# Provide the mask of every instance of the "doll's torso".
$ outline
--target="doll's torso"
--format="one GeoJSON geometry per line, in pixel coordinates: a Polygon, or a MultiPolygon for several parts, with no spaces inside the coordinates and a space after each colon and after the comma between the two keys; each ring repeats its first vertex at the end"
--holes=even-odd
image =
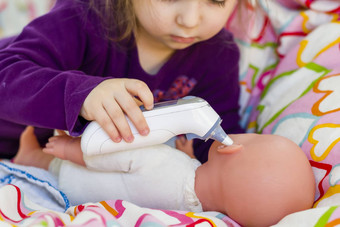
{"type": "Polygon", "coordinates": [[[82,167],[73,164],[67,161],[62,161],[61,167],[59,171],[59,186],[66,194],[73,205],[80,204],[87,202],[96,202],[111,199],[120,199],[132,202],[138,205],[151,208],[164,209],[182,209],[197,212],[202,212],[201,204],[196,196],[194,187],[195,183],[195,174],[196,168],[201,165],[196,159],[192,159],[188,156],[180,151],[166,145],[156,145],[154,146],[126,151],[116,152],[109,155],[101,155],[104,163],[96,163],[96,165],[104,165],[111,164],[113,171],[104,172],[100,171],[92,171],[82,167]]]}

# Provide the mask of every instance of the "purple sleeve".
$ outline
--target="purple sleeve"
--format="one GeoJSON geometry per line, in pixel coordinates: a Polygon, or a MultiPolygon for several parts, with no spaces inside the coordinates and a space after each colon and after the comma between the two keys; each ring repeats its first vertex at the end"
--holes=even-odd
{"type": "MultiPolygon", "coordinates": [[[[206,72],[204,81],[200,81],[199,86],[193,91],[196,95],[204,98],[214,109],[220,116],[222,120],[221,126],[227,134],[240,133],[244,132],[239,123],[240,119],[238,111],[239,111],[239,98],[240,92],[239,79],[239,69],[238,65],[239,57],[239,52],[236,44],[232,43],[226,48],[221,50],[220,54],[217,53],[213,62],[206,72]]],[[[200,162],[206,162],[208,158],[208,153],[212,140],[205,142],[201,140],[194,140],[194,147],[195,155],[200,162]]]]}
{"type": "Polygon", "coordinates": [[[54,128],[72,131],[74,135],[80,132],[84,125],[78,116],[82,103],[90,91],[105,78],[86,75],[80,69],[84,63],[83,61],[89,43],[88,28],[82,19],[83,13],[80,6],[73,1],[67,0],[59,0],[51,12],[35,20],[23,29],[21,34],[8,46],[0,51],[0,95],[1,99],[0,118],[20,124],[48,128],[54,128]]]}

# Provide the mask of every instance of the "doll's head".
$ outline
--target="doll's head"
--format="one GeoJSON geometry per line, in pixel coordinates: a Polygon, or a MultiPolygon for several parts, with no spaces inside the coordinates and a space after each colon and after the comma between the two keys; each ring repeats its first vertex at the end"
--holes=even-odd
{"type": "Polygon", "coordinates": [[[307,158],[300,148],[293,142],[283,137],[272,135],[246,134],[239,134],[237,135],[230,135],[236,145],[229,146],[218,150],[217,147],[221,145],[219,142],[214,142],[211,147],[209,153],[208,161],[198,168],[196,172],[196,181],[195,188],[197,195],[201,202],[204,210],[212,210],[219,211],[227,215],[240,224],[244,226],[268,226],[276,223],[285,216],[291,213],[311,208],[314,201],[315,187],[314,176],[311,167],[307,158]]]}

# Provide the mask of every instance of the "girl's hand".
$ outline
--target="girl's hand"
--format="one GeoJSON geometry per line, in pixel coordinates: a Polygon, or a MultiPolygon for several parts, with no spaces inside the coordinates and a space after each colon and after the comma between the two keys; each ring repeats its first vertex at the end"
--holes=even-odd
{"type": "Polygon", "coordinates": [[[193,140],[188,140],[184,137],[186,136],[180,136],[175,140],[175,144],[176,148],[177,149],[185,153],[190,157],[192,158],[196,158],[194,154],[193,144],[193,140]]]}
{"type": "Polygon", "coordinates": [[[90,121],[95,120],[103,128],[114,142],[120,142],[122,138],[127,142],[132,142],[134,138],[124,114],[126,114],[141,135],[147,135],[149,132],[149,128],[143,115],[134,97],[137,96],[144,105],[147,110],[153,109],[153,97],[152,93],[146,84],[140,80],[132,79],[108,79],[101,83],[91,91],[85,100],[81,109],[80,114],[81,116],[90,121]]]}

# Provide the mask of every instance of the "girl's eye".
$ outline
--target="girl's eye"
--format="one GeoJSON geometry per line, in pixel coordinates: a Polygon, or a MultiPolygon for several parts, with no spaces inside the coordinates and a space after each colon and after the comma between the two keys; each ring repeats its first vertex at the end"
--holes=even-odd
{"type": "Polygon", "coordinates": [[[223,7],[225,6],[225,0],[210,0],[214,3],[212,4],[217,4],[218,6],[223,7]]]}

